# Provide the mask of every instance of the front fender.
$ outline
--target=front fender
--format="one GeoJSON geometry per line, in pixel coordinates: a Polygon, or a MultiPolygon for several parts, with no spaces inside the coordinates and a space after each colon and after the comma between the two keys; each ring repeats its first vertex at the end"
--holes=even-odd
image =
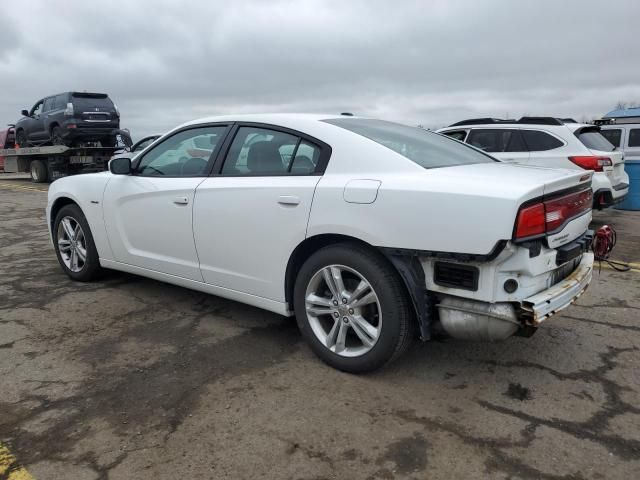
{"type": "Polygon", "coordinates": [[[79,206],[87,219],[100,259],[113,260],[113,255],[108,240],[104,223],[103,206],[102,202],[105,188],[110,178],[108,171],[95,174],[85,174],[61,178],[52,183],[49,189],[46,213],[48,230],[51,239],[53,239],[52,225],[54,220],[53,215],[61,201],[71,201],[79,206]]]}

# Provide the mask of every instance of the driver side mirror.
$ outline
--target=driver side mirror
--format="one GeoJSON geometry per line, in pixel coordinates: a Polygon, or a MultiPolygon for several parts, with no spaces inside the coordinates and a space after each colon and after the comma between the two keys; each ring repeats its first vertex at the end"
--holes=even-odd
{"type": "Polygon", "coordinates": [[[112,174],[119,175],[128,175],[132,172],[131,163],[131,159],[128,157],[118,157],[110,160],[109,165],[109,169],[112,174]]]}
{"type": "Polygon", "coordinates": [[[27,117],[29,116],[29,111],[25,109],[21,111],[21,115],[27,117]]]}

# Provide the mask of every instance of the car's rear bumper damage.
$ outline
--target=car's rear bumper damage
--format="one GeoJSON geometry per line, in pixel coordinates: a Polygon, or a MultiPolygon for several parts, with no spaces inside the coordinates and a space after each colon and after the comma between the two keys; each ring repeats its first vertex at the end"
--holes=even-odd
{"type": "Polygon", "coordinates": [[[441,297],[437,305],[440,323],[445,331],[454,338],[469,340],[495,341],[507,338],[519,332],[537,328],[541,322],[567,307],[578,299],[587,288],[592,278],[593,262],[593,253],[584,253],[576,268],[564,279],[552,286],[519,302],[506,302],[490,303],[446,295],[441,297]]]}
{"type": "Polygon", "coordinates": [[[567,307],[574,302],[584,293],[591,281],[592,277],[594,257],[592,253],[584,253],[577,268],[566,278],[557,284],[544,291],[530,297],[521,302],[521,315],[527,324],[535,327],[548,318],[567,307]]]}

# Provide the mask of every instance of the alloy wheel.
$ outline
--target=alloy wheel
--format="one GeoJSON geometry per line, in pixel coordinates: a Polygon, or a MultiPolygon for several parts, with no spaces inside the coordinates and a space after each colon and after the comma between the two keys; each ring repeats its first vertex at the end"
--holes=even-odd
{"type": "Polygon", "coordinates": [[[80,272],[83,268],[86,262],[87,256],[86,239],[82,228],[79,222],[72,217],[66,216],[59,222],[57,230],[57,244],[60,255],[66,267],[73,272],[80,272]]]}
{"type": "Polygon", "coordinates": [[[326,348],[340,356],[353,357],[364,355],[372,349],[380,336],[382,325],[382,313],[378,296],[369,282],[358,271],[343,265],[329,265],[316,272],[308,283],[305,295],[306,314],[312,330],[318,339],[326,348]]]}

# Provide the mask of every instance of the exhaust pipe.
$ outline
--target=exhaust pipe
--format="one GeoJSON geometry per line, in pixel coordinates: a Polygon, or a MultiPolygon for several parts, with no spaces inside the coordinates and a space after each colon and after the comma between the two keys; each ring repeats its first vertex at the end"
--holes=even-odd
{"type": "Polygon", "coordinates": [[[488,303],[448,296],[443,298],[437,306],[442,327],[451,337],[464,340],[487,341],[501,341],[511,336],[522,326],[518,320],[514,306],[509,303],[488,303]]]}

